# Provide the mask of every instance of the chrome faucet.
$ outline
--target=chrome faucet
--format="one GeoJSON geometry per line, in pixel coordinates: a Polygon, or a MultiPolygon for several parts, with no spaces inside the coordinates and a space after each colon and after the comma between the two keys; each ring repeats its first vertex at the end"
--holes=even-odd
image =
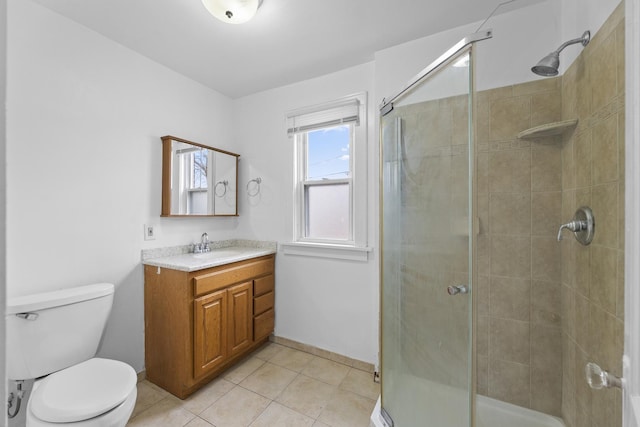
{"type": "Polygon", "coordinates": [[[196,253],[201,253],[210,252],[210,244],[208,236],[206,232],[202,234],[201,238],[201,242],[199,243],[194,244],[193,252],[196,253]]]}
{"type": "Polygon", "coordinates": [[[587,229],[587,221],[572,220],[567,223],[560,226],[557,237],[557,240],[560,241],[562,240],[562,232],[564,229],[568,229],[573,232],[575,233],[587,229]]]}
{"type": "Polygon", "coordinates": [[[206,232],[202,234],[201,239],[201,244],[202,252],[208,252],[210,251],[208,234],[206,232]]]}
{"type": "Polygon", "coordinates": [[[576,239],[583,245],[589,245],[593,239],[595,228],[595,222],[592,210],[589,207],[583,206],[576,211],[572,220],[566,223],[561,225],[558,231],[557,239],[558,241],[562,240],[562,233],[565,228],[573,232],[576,239]]]}

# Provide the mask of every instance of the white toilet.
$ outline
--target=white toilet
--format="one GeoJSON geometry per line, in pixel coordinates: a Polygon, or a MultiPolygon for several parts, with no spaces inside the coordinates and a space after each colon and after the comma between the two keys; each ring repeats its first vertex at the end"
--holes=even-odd
{"type": "Polygon", "coordinates": [[[137,394],[136,388],[137,376],[132,367],[122,362],[94,357],[112,306],[114,290],[113,284],[95,284],[74,288],[13,298],[9,299],[7,305],[7,377],[11,380],[23,380],[36,379],[27,404],[26,427],[124,427],[132,414],[137,394]]]}

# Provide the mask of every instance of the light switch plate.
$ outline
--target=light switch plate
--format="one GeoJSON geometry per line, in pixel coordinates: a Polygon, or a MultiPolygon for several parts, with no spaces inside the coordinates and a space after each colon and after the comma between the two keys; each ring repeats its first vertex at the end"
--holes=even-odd
{"type": "Polygon", "coordinates": [[[144,240],[155,240],[156,237],[154,225],[146,224],[144,226],[144,240]]]}

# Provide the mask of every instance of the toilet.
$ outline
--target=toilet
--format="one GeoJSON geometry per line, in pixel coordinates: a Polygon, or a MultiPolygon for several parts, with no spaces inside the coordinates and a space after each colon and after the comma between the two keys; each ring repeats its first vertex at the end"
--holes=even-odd
{"type": "Polygon", "coordinates": [[[15,381],[36,379],[26,406],[26,427],[125,427],[131,415],[137,398],[137,375],[131,366],[119,361],[95,357],[113,303],[114,285],[106,283],[100,283],[61,290],[18,297],[8,299],[6,316],[7,338],[7,378],[15,381]]]}

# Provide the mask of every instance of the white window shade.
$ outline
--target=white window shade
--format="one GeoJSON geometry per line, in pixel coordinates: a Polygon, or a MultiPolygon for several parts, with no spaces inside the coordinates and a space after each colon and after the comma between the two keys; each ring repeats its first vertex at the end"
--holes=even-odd
{"type": "Polygon", "coordinates": [[[358,126],[360,122],[360,100],[352,98],[329,104],[325,104],[309,109],[299,110],[293,111],[287,114],[287,131],[289,136],[293,136],[297,133],[323,128],[340,125],[346,123],[352,123],[358,126]]]}

